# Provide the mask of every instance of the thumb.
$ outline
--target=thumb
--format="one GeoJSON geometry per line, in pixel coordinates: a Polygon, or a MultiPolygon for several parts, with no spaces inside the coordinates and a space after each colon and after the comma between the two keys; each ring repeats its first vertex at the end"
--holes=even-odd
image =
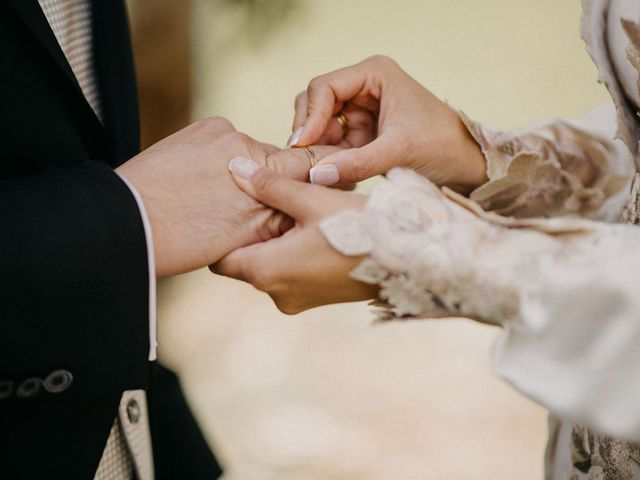
{"type": "Polygon", "coordinates": [[[395,166],[403,164],[406,160],[404,144],[389,138],[380,137],[372,142],[362,147],[343,150],[327,156],[320,161],[309,173],[311,183],[322,185],[347,184],[361,181],[376,175],[383,174],[395,166]]]}
{"type": "Polygon", "coordinates": [[[261,203],[286,214],[296,220],[305,220],[308,214],[313,211],[312,192],[307,190],[317,188],[305,183],[290,179],[245,157],[237,156],[230,161],[228,167],[234,179],[240,188],[246,193],[261,203]]]}

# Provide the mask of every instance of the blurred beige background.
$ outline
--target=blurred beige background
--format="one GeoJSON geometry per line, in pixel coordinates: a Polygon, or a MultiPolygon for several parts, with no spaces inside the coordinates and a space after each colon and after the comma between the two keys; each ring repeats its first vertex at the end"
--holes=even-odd
{"type": "MultiPolygon", "coordinates": [[[[365,304],[330,306],[290,318],[278,313],[268,298],[248,286],[201,271],[163,282],[160,289],[160,358],[180,373],[186,391],[207,436],[226,466],[227,480],[403,479],[541,479],[547,413],[491,374],[491,346],[497,330],[458,319],[373,325],[365,304]]],[[[500,128],[520,126],[541,117],[575,115],[607,99],[579,37],[580,1],[545,0],[393,0],[291,0],[292,8],[278,8],[289,1],[251,0],[254,16],[234,1],[193,0],[191,15],[195,89],[193,118],[218,114],[230,118],[236,126],[259,139],[282,145],[290,133],[293,98],[313,76],[358,61],[376,52],[390,55],[437,94],[476,119],[500,128]]]]}

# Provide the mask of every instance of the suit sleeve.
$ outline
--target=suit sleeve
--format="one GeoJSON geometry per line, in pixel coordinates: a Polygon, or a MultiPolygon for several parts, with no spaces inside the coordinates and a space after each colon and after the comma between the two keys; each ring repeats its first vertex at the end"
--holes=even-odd
{"type": "Polygon", "coordinates": [[[144,228],[136,200],[127,186],[108,165],[98,162],[88,162],[76,166],[0,183],[0,298],[2,305],[2,319],[0,323],[0,375],[5,399],[9,401],[31,396],[38,397],[75,398],[100,397],[146,386],[146,364],[149,352],[149,273],[144,228]],[[25,381],[33,378],[42,380],[39,387],[28,384],[25,390],[25,381]],[[67,377],[50,378],[51,372],[68,371],[67,377]]]}

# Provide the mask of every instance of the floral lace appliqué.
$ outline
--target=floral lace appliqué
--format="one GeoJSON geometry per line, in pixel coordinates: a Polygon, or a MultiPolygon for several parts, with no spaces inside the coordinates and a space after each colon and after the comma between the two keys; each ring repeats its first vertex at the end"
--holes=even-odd
{"type": "Polygon", "coordinates": [[[573,472],[569,475],[568,480],[577,480],[581,478],[579,474],[586,474],[587,480],[633,480],[633,474],[632,463],[640,465],[640,445],[622,441],[618,441],[592,431],[583,426],[575,426],[572,432],[571,457],[573,472]]]}
{"type": "Polygon", "coordinates": [[[571,215],[589,216],[598,211],[606,200],[619,191],[626,184],[627,178],[613,175],[609,172],[607,161],[613,147],[610,140],[597,138],[561,121],[554,122],[543,128],[524,133],[496,131],[476,123],[461,114],[464,124],[480,146],[487,161],[487,172],[489,181],[472,192],[471,196],[484,210],[496,212],[501,215],[519,218],[536,217],[551,217],[571,215]]]}

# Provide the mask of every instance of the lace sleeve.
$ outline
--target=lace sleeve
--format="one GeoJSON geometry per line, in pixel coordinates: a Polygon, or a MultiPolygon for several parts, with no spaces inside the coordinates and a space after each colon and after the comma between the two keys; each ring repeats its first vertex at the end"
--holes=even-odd
{"type": "Polygon", "coordinates": [[[494,130],[473,121],[461,113],[462,119],[469,132],[480,146],[487,162],[487,174],[489,181],[472,192],[471,198],[484,208],[506,216],[521,218],[542,216],[547,217],[574,215],[593,219],[612,220],[620,216],[621,202],[607,202],[623,189],[631,174],[631,162],[622,143],[614,140],[616,120],[613,105],[598,108],[579,120],[559,120],[518,132],[494,130]]]}
{"type": "Polygon", "coordinates": [[[346,211],[325,220],[319,227],[332,246],[346,255],[369,255],[351,274],[355,279],[380,286],[380,298],[389,305],[377,313],[383,319],[429,317],[434,313],[466,316],[503,327],[496,354],[496,368],[508,381],[558,415],[585,424],[621,438],[640,439],[640,410],[636,407],[640,397],[640,321],[640,297],[635,290],[640,283],[640,229],[632,226],[599,223],[575,218],[533,219],[514,219],[483,211],[477,204],[446,189],[442,191],[418,175],[407,170],[395,169],[388,173],[388,181],[376,189],[362,212],[346,211]]]}

